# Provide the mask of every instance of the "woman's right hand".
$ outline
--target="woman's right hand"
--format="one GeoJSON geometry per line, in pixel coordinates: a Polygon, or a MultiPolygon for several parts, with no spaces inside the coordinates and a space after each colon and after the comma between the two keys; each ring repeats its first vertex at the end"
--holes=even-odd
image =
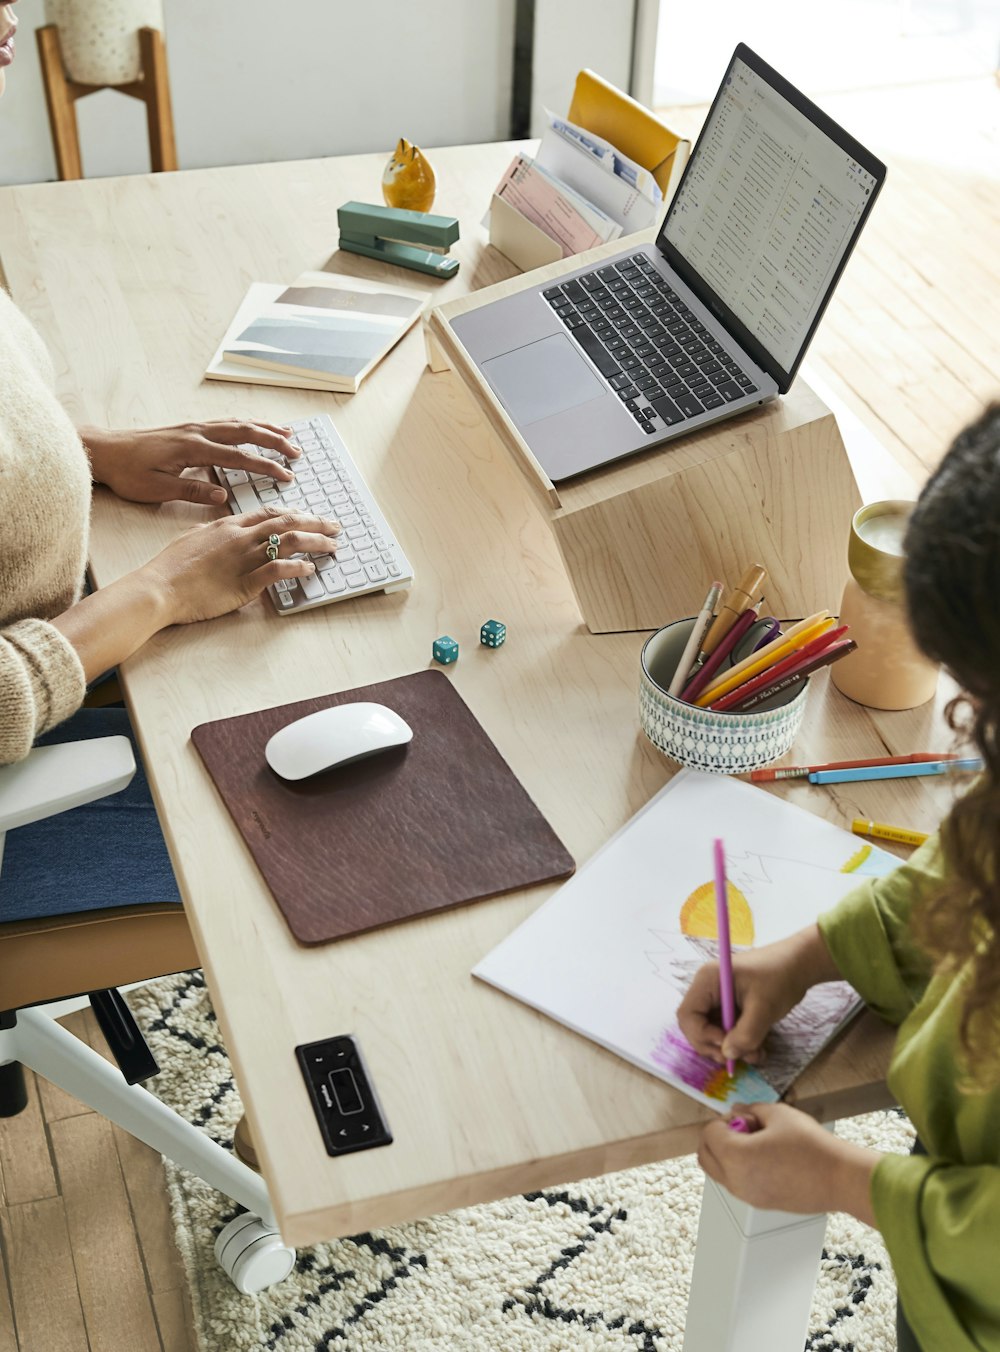
{"type": "Polygon", "coordinates": [[[798,1003],[813,984],[840,978],[817,926],[813,925],[782,941],[732,954],[734,996],[738,1019],[727,1035],[721,1024],[720,968],[718,962],[706,963],[696,973],[677,1011],[679,1028],[696,1052],[720,1063],[735,1059],[758,1065],[764,1058],[763,1044],[770,1029],[798,1003]]]}
{"type": "Polygon", "coordinates": [[[162,594],[166,624],[183,624],[213,618],[244,606],[277,580],[303,577],[316,571],[313,561],[289,557],[295,554],[334,554],[340,529],[338,522],[295,511],[263,508],[254,513],[227,517],[197,525],[181,534],[139,571],[162,594]],[[268,539],[273,533],[279,537],[278,556],[273,562],[267,556],[268,539]]]}

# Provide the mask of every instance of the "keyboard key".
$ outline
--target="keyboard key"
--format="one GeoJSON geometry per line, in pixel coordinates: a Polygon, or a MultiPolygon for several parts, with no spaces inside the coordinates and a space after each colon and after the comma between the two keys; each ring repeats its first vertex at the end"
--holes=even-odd
{"type": "Polygon", "coordinates": [[[368,578],[371,583],[377,583],[387,580],[388,576],[386,568],[380,561],[365,564],[365,572],[368,578]]]}
{"type": "Polygon", "coordinates": [[[368,585],[368,580],[363,572],[352,575],[347,578],[347,585],[352,590],[368,585]]]}
{"type": "Polygon", "coordinates": [[[294,604],[294,600],[287,590],[281,590],[274,593],[278,605],[283,609],[291,608],[294,604]]]}
{"type": "Polygon", "coordinates": [[[724,399],[713,391],[710,394],[708,393],[703,396],[702,401],[705,408],[711,410],[724,404],[724,399]]]}
{"type": "Polygon", "coordinates": [[[703,412],[705,408],[693,393],[688,393],[677,397],[676,402],[682,413],[687,417],[694,417],[703,412]]]}
{"type": "Polygon", "coordinates": [[[727,381],[717,387],[717,393],[723,396],[726,402],[732,402],[742,397],[745,393],[735,381],[727,381]]]}
{"type": "Polygon", "coordinates": [[[684,417],[672,400],[666,397],[653,401],[653,406],[660,418],[669,426],[674,426],[684,421],[684,417]]]}
{"type": "Polygon", "coordinates": [[[655,430],[654,426],[651,422],[643,421],[639,424],[647,435],[653,433],[655,430]]]}
{"type": "Polygon", "coordinates": [[[240,512],[256,512],[259,508],[259,501],[253,487],[249,484],[231,486],[230,492],[240,512]]]}
{"type": "Polygon", "coordinates": [[[309,600],[317,599],[324,594],[325,589],[321,580],[315,573],[299,578],[300,585],[305,596],[309,600]]]}
{"type": "Polygon", "coordinates": [[[575,303],[578,304],[586,299],[586,293],[578,281],[573,280],[563,283],[563,291],[565,295],[575,303]]]}
{"type": "Polygon", "coordinates": [[[334,595],[345,592],[347,588],[346,580],[337,571],[323,573],[323,583],[325,588],[328,593],[334,595]]]}
{"type": "Polygon", "coordinates": [[[542,294],[544,298],[549,299],[557,298],[562,295],[561,287],[557,285],[544,290],[542,294]]]}

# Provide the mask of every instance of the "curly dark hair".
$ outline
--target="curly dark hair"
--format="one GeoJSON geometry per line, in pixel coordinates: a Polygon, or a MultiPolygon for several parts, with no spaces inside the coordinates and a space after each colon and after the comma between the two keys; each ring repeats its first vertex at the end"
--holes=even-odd
{"type": "Polygon", "coordinates": [[[952,673],[965,692],[950,703],[947,714],[952,728],[972,736],[985,762],[985,772],[953,807],[941,828],[941,841],[949,881],[914,915],[915,937],[944,970],[966,969],[968,977],[960,1029],[968,1088],[983,1088],[1000,1082],[1000,728],[1000,403],[994,403],[971,425],[960,433],[921,493],[906,531],[904,580],[911,625],[920,648],[952,673]]]}

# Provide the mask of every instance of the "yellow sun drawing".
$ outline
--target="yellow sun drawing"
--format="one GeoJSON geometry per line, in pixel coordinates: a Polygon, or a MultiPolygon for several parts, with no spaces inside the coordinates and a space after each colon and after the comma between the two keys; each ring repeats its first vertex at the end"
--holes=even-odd
{"type": "MultiPolygon", "coordinates": [[[[714,882],[706,882],[695,889],[683,904],[680,913],[680,927],[682,932],[693,937],[717,939],[718,934],[714,882]]],[[[730,925],[730,940],[733,945],[751,947],[754,940],[754,926],[752,912],[744,894],[730,882],[726,882],[730,925]]]]}

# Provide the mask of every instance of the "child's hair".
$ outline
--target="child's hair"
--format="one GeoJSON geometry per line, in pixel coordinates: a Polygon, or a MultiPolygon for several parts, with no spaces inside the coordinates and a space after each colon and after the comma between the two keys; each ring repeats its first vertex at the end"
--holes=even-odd
{"type": "Polygon", "coordinates": [[[906,534],[905,589],[912,627],[921,650],[951,671],[965,692],[948,705],[951,728],[970,733],[985,761],[985,773],[955,805],[941,827],[941,844],[947,864],[948,882],[914,917],[917,938],[939,963],[952,970],[968,966],[968,980],[960,1029],[969,1087],[986,1088],[1000,1081],[1000,765],[1000,403],[995,403],[957,438],[919,496],[906,534]]]}

